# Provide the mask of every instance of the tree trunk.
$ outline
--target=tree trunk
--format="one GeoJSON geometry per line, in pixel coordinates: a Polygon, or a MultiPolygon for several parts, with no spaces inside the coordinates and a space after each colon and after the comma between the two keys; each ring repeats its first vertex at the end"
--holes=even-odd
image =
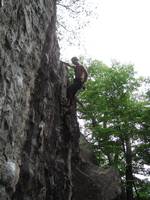
{"type": "Polygon", "coordinates": [[[126,161],[126,190],[127,200],[133,200],[133,180],[134,182],[133,177],[132,162],[132,156],[131,145],[130,140],[127,136],[125,143],[126,149],[125,157],[126,161]]]}

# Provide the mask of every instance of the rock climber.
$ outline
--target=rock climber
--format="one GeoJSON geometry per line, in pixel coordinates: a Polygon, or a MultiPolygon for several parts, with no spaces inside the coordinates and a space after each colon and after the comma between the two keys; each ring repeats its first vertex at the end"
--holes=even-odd
{"type": "Polygon", "coordinates": [[[65,65],[70,67],[74,69],[75,74],[75,78],[73,83],[68,87],[67,92],[68,106],[71,106],[73,102],[75,95],[79,89],[84,88],[84,84],[87,80],[88,76],[88,74],[85,68],[80,64],[78,59],[77,57],[73,57],[71,60],[73,64],[73,65],[68,64],[70,63],[64,63],[65,65]]]}

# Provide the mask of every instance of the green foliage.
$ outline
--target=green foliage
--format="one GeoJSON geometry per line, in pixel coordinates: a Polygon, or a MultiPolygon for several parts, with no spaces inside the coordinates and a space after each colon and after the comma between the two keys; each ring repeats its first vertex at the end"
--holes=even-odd
{"type": "MultiPolygon", "coordinates": [[[[92,132],[92,140],[94,151],[100,165],[110,165],[115,167],[119,170],[122,177],[124,177],[129,170],[128,168],[131,164],[130,171],[130,178],[141,170],[141,165],[150,163],[149,146],[150,114],[150,108],[147,106],[149,98],[148,93],[141,96],[137,94],[140,87],[145,81],[143,78],[136,78],[133,66],[131,65],[125,65],[117,64],[112,66],[111,68],[99,61],[96,60],[91,62],[88,68],[89,75],[89,79],[86,85],[86,90],[80,94],[80,100],[83,106],[79,106],[79,111],[82,118],[86,120],[85,126],[92,132]]],[[[127,180],[129,176],[127,176],[125,181],[130,182],[132,180],[127,180]]],[[[132,183],[127,187],[133,187],[132,183]]]]}
{"type": "Polygon", "coordinates": [[[141,181],[138,183],[138,191],[139,199],[142,200],[149,200],[150,198],[150,183],[149,182],[141,181]]]}

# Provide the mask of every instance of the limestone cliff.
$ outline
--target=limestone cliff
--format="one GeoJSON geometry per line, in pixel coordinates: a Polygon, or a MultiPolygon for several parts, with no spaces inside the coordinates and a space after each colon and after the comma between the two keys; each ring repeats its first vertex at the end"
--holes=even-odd
{"type": "MultiPolygon", "coordinates": [[[[65,106],[66,102],[67,74],[66,69],[59,60],[59,49],[56,34],[56,0],[41,0],[37,1],[21,0],[4,0],[0,2],[0,199],[5,200],[77,200],[77,196],[72,193],[77,192],[73,184],[72,177],[77,173],[76,168],[81,162],[78,156],[79,148],[79,139],[80,133],[76,115],[76,105],[73,106],[71,114],[66,114],[65,106]]],[[[117,190],[114,198],[120,193],[117,190]]]]}

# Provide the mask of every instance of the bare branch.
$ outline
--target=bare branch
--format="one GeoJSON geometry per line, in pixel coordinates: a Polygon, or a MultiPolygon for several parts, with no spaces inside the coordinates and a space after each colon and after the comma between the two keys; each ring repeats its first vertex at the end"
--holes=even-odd
{"type": "Polygon", "coordinates": [[[72,8],[68,5],[66,5],[58,3],[57,5],[62,7],[70,11],[75,14],[80,13],[75,10],[71,9],[72,8]]]}

